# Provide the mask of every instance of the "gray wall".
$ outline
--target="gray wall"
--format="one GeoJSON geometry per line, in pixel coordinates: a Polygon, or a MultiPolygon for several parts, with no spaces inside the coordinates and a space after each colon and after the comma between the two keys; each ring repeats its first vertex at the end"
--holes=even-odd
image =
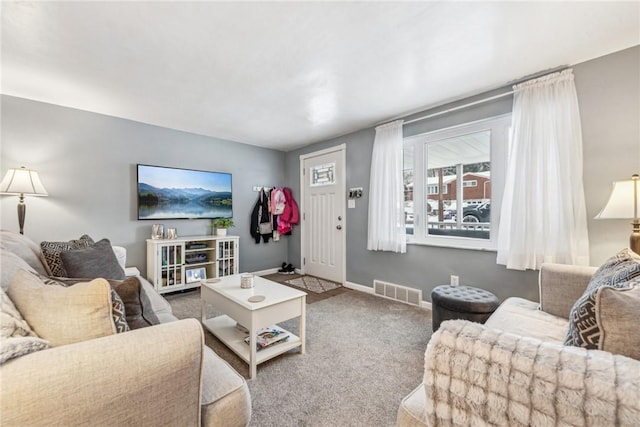
{"type": "MultiPolygon", "coordinates": [[[[50,197],[28,197],[25,234],[36,242],[44,240],[68,240],[87,233],[96,239],[107,237],[114,244],[126,247],[128,251],[128,264],[146,270],[146,239],[150,237],[152,222],[162,222],[167,227],[176,227],[179,235],[211,234],[209,220],[138,221],[136,210],[136,163],[226,172],[233,173],[233,207],[235,227],[228,232],[240,236],[240,271],[256,271],[278,266],[286,259],[287,249],[286,237],[277,242],[256,245],[249,235],[249,216],[258,194],[252,191],[253,185],[285,185],[284,153],[243,144],[182,132],[88,112],[2,95],[2,122],[1,171],[22,165],[37,170],[50,197]]],[[[18,231],[16,208],[18,198],[14,196],[1,196],[0,225],[3,229],[18,231]]]]}
{"type": "MultiPolygon", "coordinates": [[[[421,289],[425,300],[429,300],[431,290],[439,284],[448,283],[450,274],[459,275],[461,284],[473,284],[492,291],[501,299],[511,296],[519,296],[535,300],[538,296],[536,271],[519,271],[509,270],[495,263],[495,252],[489,252],[414,245],[409,245],[406,254],[368,251],[366,247],[369,176],[374,132],[374,127],[287,153],[287,177],[295,195],[299,196],[299,155],[346,143],[347,159],[346,187],[364,187],[366,196],[356,201],[356,209],[346,209],[347,254],[347,281],[371,287],[374,278],[421,289]]],[[[586,199],[589,219],[593,217],[606,202],[612,181],[625,178],[640,171],[640,153],[639,104],[640,46],[573,66],[580,105],[584,146],[584,170],[586,199]]],[[[628,245],[629,226],[625,220],[589,220],[591,264],[598,265],[617,250],[628,245]]],[[[505,113],[511,110],[511,96],[500,100],[406,126],[403,133],[408,136],[505,113]]],[[[409,116],[406,120],[493,95],[495,91],[409,116]]],[[[296,265],[300,265],[300,240],[297,234],[289,243],[289,256],[296,265]]]]}
{"type": "Polygon", "coordinates": [[[582,123],[584,155],[584,179],[590,243],[591,263],[596,266],[623,247],[627,247],[631,230],[630,220],[594,220],[593,218],[606,204],[614,181],[630,178],[633,173],[640,173],[640,46],[632,48],[601,58],[581,64],[575,68],[576,77],[575,81],[579,100],[582,123]]]}
{"type": "MultiPolygon", "coordinates": [[[[248,235],[249,214],[256,197],[252,185],[288,185],[299,199],[299,155],[344,143],[347,147],[347,187],[365,187],[365,196],[356,201],[356,209],[346,209],[347,254],[347,281],[370,287],[374,278],[422,289],[426,300],[434,286],[448,282],[451,274],[459,275],[462,284],[474,284],[493,291],[502,299],[514,295],[537,299],[537,271],[511,271],[495,264],[495,253],[412,245],[404,255],[366,251],[369,173],[374,134],[373,127],[287,153],[280,152],[12,97],[2,95],[2,123],[1,170],[24,165],[39,171],[51,197],[27,199],[26,234],[34,240],[68,240],[87,232],[95,238],[107,237],[128,249],[129,265],[145,268],[145,240],[150,235],[151,221],[136,221],[135,164],[140,163],[229,172],[233,173],[234,215],[236,226],[230,232],[241,236],[240,270],[253,271],[276,267],[286,260],[300,267],[300,235],[298,227],[280,242],[256,245],[248,235]]],[[[627,245],[630,228],[627,220],[590,220],[606,202],[613,181],[626,178],[640,169],[640,46],[573,66],[581,111],[584,146],[584,178],[589,224],[591,263],[596,266],[617,250],[627,245]]],[[[510,111],[511,99],[504,99],[405,127],[405,135],[412,135],[510,111]]],[[[3,196],[0,200],[0,227],[17,231],[16,197],[3,196]]],[[[204,220],[164,221],[167,227],[177,227],[180,235],[209,234],[209,222],[204,220]]],[[[438,111],[434,109],[406,118],[438,111]]],[[[476,98],[458,101],[464,104],[476,98]]]]}

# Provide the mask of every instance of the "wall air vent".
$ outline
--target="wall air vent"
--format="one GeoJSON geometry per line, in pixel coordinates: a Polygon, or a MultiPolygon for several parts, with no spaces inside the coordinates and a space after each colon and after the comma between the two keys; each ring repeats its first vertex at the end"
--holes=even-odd
{"type": "Polygon", "coordinates": [[[374,294],[383,297],[391,299],[412,305],[420,306],[422,299],[422,291],[412,288],[386,282],[378,280],[374,280],[374,294]]]}

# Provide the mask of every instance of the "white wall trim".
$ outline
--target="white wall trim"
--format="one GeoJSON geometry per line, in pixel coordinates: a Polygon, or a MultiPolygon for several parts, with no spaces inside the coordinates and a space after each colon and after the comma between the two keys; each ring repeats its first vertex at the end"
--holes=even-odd
{"type": "MultiPolygon", "coordinates": [[[[301,220],[300,229],[300,254],[301,274],[305,274],[305,248],[307,236],[306,236],[304,219],[305,211],[305,199],[307,196],[305,193],[305,184],[304,163],[307,159],[335,152],[339,152],[341,156],[342,169],[344,176],[344,181],[343,196],[346,196],[346,188],[347,184],[346,173],[347,169],[346,152],[347,145],[343,143],[328,148],[300,155],[299,160],[300,197],[300,203],[299,208],[301,220]]],[[[346,232],[347,230],[346,211],[343,215],[344,219],[343,223],[342,244],[342,270],[341,274],[343,283],[346,283],[346,264],[347,260],[346,241],[346,232]]]]}
{"type": "Polygon", "coordinates": [[[346,288],[374,295],[374,289],[371,287],[362,285],[347,281],[345,281],[344,286],[346,288]]]}
{"type": "MultiPolygon", "coordinates": [[[[347,281],[346,280],[343,287],[354,290],[383,298],[385,297],[375,295],[373,287],[371,287],[347,281]]],[[[423,300],[420,304],[420,308],[427,310],[431,310],[432,304],[429,302],[423,300]]]]}
{"type": "MultiPolygon", "coordinates": [[[[345,281],[343,285],[345,288],[361,292],[372,295],[377,296],[374,292],[373,287],[358,284],[353,282],[345,281]]],[[[259,276],[263,276],[271,274],[278,273],[279,268],[278,267],[274,268],[257,271],[251,273],[259,276]]],[[[431,310],[432,306],[430,302],[425,301],[421,301],[420,308],[427,310],[431,310]]],[[[298,274],[304,274],[299,268],[294,271],[298,274]]]]}
{"type": "Polygon", "coordinates": [[[259,276],[263,276],[273,274],[278,273],[279,268],[277,267],[275,268],[269,269],[251,272],[251,273],[259,276]]]}
{"type": "MultiPolygon", "coordinates": [[[[251,272],[251,273],[259,276],[263,276],[272,274],[279,273],[280,267],[276,267],[274,268],[251,272]]],[[[296,269],[293,271],[297,274],[304,274],[301,269],[296,269]]]]}
{"type": "Polygon", "coordinates": [[[299,155],[300,160],[304,160],[308,158],[316,157],[322,155],[338,151],[346,151],[346,144],[344,143],[342,144],[336,145],[328,148],[304,154],[299,155]]]}

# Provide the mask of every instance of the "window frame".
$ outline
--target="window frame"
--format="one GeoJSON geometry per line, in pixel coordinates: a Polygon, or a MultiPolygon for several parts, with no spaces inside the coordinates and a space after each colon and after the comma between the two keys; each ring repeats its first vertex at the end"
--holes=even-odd
{"type": "Polygon", "coordinates": [[[403,146],[413,146],[413,234],[407,234],[407,244],[425,245],[469,249],[493,251],[497,251],[499,222],[507,165],[511,123],[511,112],[481,120],[462,124],[416,135],[404,138],[403,146]],[[425,222],[427,217],[426,206],[426,191],[428,184],[426,175],[427,159],[427,144],[433,143],[463,135],[480,132],[488,130],[491,132],[491,147],[490,151],[491,173],[491,215],[490,238],[484,239],[468,237],[432,235],[428,234],[425,222]]]}

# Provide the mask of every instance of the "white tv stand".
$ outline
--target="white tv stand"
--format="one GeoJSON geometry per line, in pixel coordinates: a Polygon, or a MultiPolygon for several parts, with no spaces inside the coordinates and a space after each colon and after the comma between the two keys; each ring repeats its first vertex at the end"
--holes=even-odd
{"type": "Polygon", "coordinates": [[[187,236],[175,239],[147,239],[147,278],[160,294],[199,287],[201,279],[221,277],[238,273],[238,255],[239,236],[187,236]]]}

